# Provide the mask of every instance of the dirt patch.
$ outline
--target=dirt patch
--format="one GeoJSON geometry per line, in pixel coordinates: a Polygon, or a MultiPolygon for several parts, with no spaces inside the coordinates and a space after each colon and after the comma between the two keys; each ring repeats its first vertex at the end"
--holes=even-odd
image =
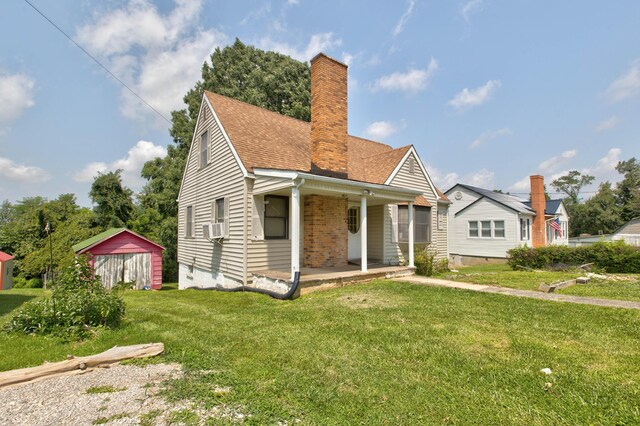
{"type": "MultiPolygon", "coordinates": [[[[242,422],[247,416],[237,409],[223,404],[209,409],[199,407],[191,401],[168,402],[160,393],[164,388],[164,384],[167,380],[183,377],[183,372],[178,364],[153,364],[142,367],[131,365],[116,365],[110,368],[101,368],[85,374],[61,377],[17,386],[0,390],[0,424],[40,426],[45,425],[91,425],[95,424],[118,425],[165,425],[178,423],[188,418],[190,424],[204,424],[208,421],[223,419],[227,422],[242,422]],[[95,389],[105,390],[95,393],[95,389]]],[[[227,388],[220,388],[226,392],[232,391],[227,388]]]]}
{"type": "Polygon", "coordinates": [[[360,293],[356,294],[347,295],[337,298],[338,302],[347,307],[355,309],[382,308],[396,307],[399,303],[395,300],[389,300],[388,298],[384,298],[374,293],[360,293]]]}

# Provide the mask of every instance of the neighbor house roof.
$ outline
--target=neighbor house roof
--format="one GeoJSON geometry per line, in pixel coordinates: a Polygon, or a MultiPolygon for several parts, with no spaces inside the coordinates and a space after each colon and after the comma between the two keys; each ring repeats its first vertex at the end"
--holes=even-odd
{"type": "MultiPolygon", "coordinates": [[[[207,97],[247,171],[252,172],[254,168],[274,169],[311,172],[311,127],[310,123],[293,118],[211,92],[205,91],[207,97]]],[[[384,184],[411,146],[394,149],[389,145],[349,135],[347,139],[348,149],[348,179],[369,183],[384,184]]]]}
{"type": "Polygon", "coordinates": [[[0,261],[4,262],[5,261],[11,260],[14,258],[13,256],[8,254],[1,251],[0,252],[0,261]]]}
{"type": "Polygon", "coordinates": [[[530,207],[526,205],[526,201],[513,195],[500,193],[493,191],[467,185],[463,184],[457,184],[446,192],[449,193],[458,186],[469,190],[476,193],[481,196],[492,200],[519,213],[535,213],[530,207]]]}
{"type": "Polygon", "coordinates": [[[124,232],[129,233],[159,247],[164,250],[164,248],[158,244],[126,228],[111,228],[107,230],[72,246],[73,251],[78,254],[85,251],[90,248],[108,239],[124,232]]]}
{"type": "MultiPolygon", "coordinates": [[[[545,213],[545,214],[549,215],[553,215],[557,213],[559,208],[562,203],[562,199],[557,199],[553,200],[546,200],[545,213]]],[[[524,203],[527,207],[531,208],[531,202],[529,201],[525,201],[524,203]]]]}
{"type": "Polygon", "coordinates": [[[614,234],[640,234],[640,217],[639,217],[632,219],[627,222],[614,232],[614,234]]]}

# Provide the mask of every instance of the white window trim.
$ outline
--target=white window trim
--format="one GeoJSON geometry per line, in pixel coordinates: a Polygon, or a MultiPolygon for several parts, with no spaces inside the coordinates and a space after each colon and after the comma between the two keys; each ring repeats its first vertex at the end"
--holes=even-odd
{"type": "Polygon", "coordinates": [[[507,240],[507,228],[505,219],[478,219],[476,220],[467,220],[467,239],[478,240],[507,240]],[[482,222],[491,222],[491,236],[487,237],[482,236],[482,222]],[[503,226],[504,236],[500,237],[495,236],[495,222],[503,222],[503,226]],[[471,222],[476,222],[477,226],[478,236],[471,236],[470,231],[471,227],[470,226],[471,222]]]}

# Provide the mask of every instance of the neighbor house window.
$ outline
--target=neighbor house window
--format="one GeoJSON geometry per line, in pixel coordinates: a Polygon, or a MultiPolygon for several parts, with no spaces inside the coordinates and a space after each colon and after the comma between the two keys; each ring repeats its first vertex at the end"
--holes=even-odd
{"type": "Polygon", "coordinates": [[[212,219],[214,223],[224,223],[225,215],[225,199],[223,198],[219,198],[214,201],[213,206],[213,215],[212,219]]]}
{"type": "Polygon", "coordinates": [[[264,221],[264,235],[265,239],[288,239],[289,198],[285,196],[266,195],[264,199],[265,200],[264,221]]]}
{"type": "Polygon", "coordinates": [[[200,168],[205,167],[208,163],[208,131],[206,131],[201,135],[200,144],[200,168]]]}
{"type": "Polygon", "coordinates": [[[504,220],[485,220],[483,221],[468,221],[469,237],[472,238],[505,238],[505,224],[504,220]]]}
{"type": "Polygon", "coordinates": [[[185,228],[185,237],[190,238],[191,238],[195,235],[193,234],[194,228],[194,222],[193,207],[191,206],[187,206],[186,208],[185,223],[186,227],[185,228]]]}
{"type": "Polygon", "coordinates": [[[437,229],[440,230],[444,229],[445,226],[447,222],[447,212],[444,210],[439,210],[438,212],[437,229]]]}
{"type": "Polygon", "coordinates": [[[357,207],[350,207],[348,210],[348,217],[347,215],[348,223],[348,229],[350,233],[355,234],[359,231],[360,225],[360,209],[357,207]]]}
{"type": "MultiPolygon", "coordinates": [[[[428,207],[418,206],[414,206],[414,243],[426,243],[430,242],[430,225],[431,209],[428,207]]],[[[408,242],[409,233],[408,206],[404,205],[400,205],[398,208],[398,241],[404,243],[408,242]]]]}
{"type": "Polygon", "coordinates": [[[525,241],[529,240],[530,236],[530,220],[528,219],[522,219],[521,217],[520,222],[520,229],[521,233],[520,240],[525,241]]]}
{"type": "Polygon", "coordinates": [[[470,221],[469,224],[469,237],[477,237],[479,236],[478,223],[477,221],[470,221]]]}

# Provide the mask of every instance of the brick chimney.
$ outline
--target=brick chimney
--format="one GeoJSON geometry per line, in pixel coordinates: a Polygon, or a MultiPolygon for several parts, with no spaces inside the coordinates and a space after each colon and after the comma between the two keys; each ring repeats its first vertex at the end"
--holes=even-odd
{"type": "Polygon", "coordinates": [[[544,189],[544,178],[540,175],[530,175],[531,197],[531,206],[536,215],[533,221],[532,228],[532,243],[533,247],[542,247],[546,245],[545,213],[546,203],[546,199],[544,189]]]}
{"type": "Polygon", "coordinates": [[[348,178],[347,115],[347,65],[346,65],[331,58],[320,52],[311,61],[311,173],[342,178],[348,178]]]}

